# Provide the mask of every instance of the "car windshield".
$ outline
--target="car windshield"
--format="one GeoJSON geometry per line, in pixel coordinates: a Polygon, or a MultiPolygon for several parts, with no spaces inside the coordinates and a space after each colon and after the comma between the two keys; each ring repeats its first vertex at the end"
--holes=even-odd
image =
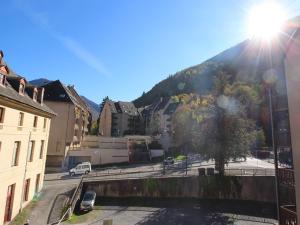
{"type": "Polygon", "coordinates": [[[89,201],[94,200],[95,194],[93,193],[85,193],[84,198],[83,196],[83,201],[89,201]]]}
{"type": "Polygon", "coordinates": [[[0,27],[0,224],[23,224],[28,218],[31,225],[51,224],[55,222],[89,224],[175,224],[247,224],[264,223],[286,225],[300,225],[300,0],[41,0],[1,0],[0,27]],[[96,204],[81,204],[80,200],[91,201],[96,204]],[[90,214],[80,211],[96,210],[90,214]]]}

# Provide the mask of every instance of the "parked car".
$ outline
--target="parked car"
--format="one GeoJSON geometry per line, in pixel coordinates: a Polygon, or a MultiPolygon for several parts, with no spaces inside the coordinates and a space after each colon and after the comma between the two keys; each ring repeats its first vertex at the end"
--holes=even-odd
{"type": "Polygon", "coordinates": [[[95,202],[96,197],[96,193],[93,191],[86,191],[84,195],[80,205],[80,210],[84,211],[89,210],[93,210],[95,202]]]}
{"type": "Polygon", "coordinates": [[[81,174],[87,174],[91,172],[91,163],[89,162],[84,162],[77,165],[77,166],[71,169],[70,170],[69,172],[70,176],[81,174]]]}
{"type": "Polygon", "coordinates": [[[168,157],[164,160],[164,164],[167,165],[174,164],[174,158],[172,157],[168,157]]]}

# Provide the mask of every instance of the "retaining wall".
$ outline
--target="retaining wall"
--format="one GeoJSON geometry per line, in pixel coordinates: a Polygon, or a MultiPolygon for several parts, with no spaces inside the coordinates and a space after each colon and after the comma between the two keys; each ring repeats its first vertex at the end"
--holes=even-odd
{"type": "Polygon", "coordinates": [[[188,198],[211,199],[234,200],[244,200],[264,202],[272,203],[276,203],[275,178],[271,176],[227,176],[223,177],[215,176],[207,176],[199,177],[196,176],[192,177],[180,177],[158,178],[133,179],[121,180],[99,181],[84,181],[83,186],[83,190],[94,190],[97,194],[98,197],[118,197],[122,198],[135,197],[172,198],[188,198]]]}

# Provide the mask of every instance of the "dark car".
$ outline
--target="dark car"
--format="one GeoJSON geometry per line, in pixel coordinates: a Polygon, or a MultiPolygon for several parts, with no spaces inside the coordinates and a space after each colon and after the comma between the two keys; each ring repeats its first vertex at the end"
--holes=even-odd
{"type": "Polygon", "coordinates": [[[96,197],[96,193],[93,191],[86,191],[84,195],[80,205],[80,209],[84,211],[87,210],[93,210],[95,202],[96,197]]]}

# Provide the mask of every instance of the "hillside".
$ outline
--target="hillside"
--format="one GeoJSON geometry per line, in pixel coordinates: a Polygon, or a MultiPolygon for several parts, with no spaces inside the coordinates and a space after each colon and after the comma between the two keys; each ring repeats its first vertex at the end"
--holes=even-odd
{"type": "Polygon", "coordinates": [[[275,44],[271,46],[272,50],[272,57],[270,57],[270,48],[264,48],[261,44],[254,41],[247,40],[240,43],[233,47],[228,49],[200,64],[188,68],[174,74],[163,80],[154,86],[152,89],[133,101],[136,107],[142,107],[148,105],[162,97],[170,96],[185,93],[190,93],[207,94],[211,90],[216,72],[220,66],[226,71],[234,73],[242,81],[259,83],[261,79],[261,71],[267,68],[271,65],[275,66],[279,63],[282,52],[275,44]],[[271,59],[272,63],[269,63],[271,59]]]}

